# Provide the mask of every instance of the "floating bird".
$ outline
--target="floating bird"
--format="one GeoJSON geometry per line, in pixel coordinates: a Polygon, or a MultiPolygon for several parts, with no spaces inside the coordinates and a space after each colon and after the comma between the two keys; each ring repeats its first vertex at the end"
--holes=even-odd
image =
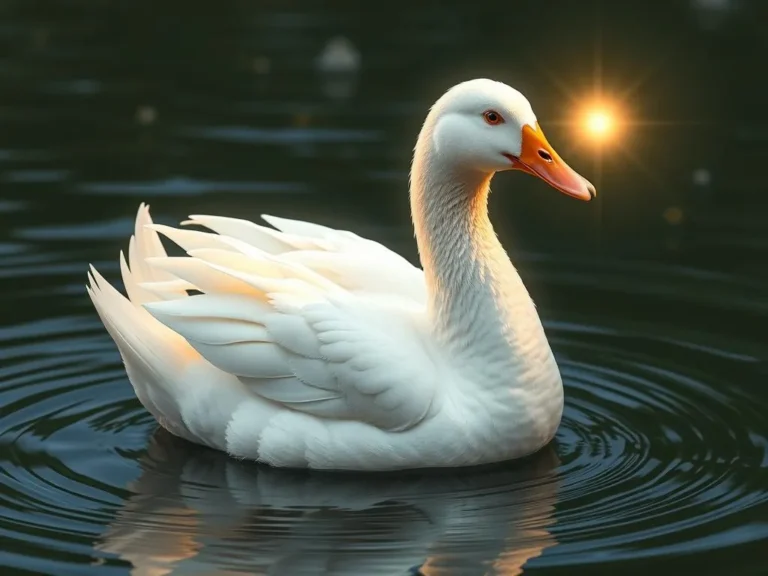
{"type": "Polygon", "coordinates": [[[153,225],[147,206],[140,206],[127,258],[120,256],[127,299],[91,267],[88,293],[121,354],[129,378],[141,402],[168,431],[187,440],[277,467],[372,471],[413,468],[469,466],[519,458],[537,451],[551,441],[561,421],[564,397],[561,376],[532,299],[494,231],[487,210],[490,181],[496,172],[518,170],[537,176],[562,193],[587,201],[595,195],[594,187],[567,165],[549,144],[526,97],[503,83],[478,78],[452,87],[430,109],[415,145],[410,182],[410,205],[422,269],[384,246],[353,233],[302,221],[263,216],[269,226],[222,216],[194,215],[182,224],[202,226],[209,231],[153,225]],[[158,233],[185,249],[187,256],[168,257],[158,233]]]}

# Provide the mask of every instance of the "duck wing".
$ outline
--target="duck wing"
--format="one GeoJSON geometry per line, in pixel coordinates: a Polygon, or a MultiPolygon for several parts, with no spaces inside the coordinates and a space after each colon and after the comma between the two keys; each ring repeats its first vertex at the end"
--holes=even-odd
{"type": "Polygon", "coordinates": [[[308,222],[265,215],[261,216],[275,228],[263,226],[247,220],[209,215],[192,215],[183,225],[194,224],[204,226],[224,237],[242,241],[272,255],[279,255],[284,261],[303,265],[351,292],[358,294],[376,294],[401,297],[425,305],[426,301],[426,286],[423,270],[413,265],[400,255],[379,243],[345,230],[340,230],[308,222]]]}
{"type": "Polygon", "coordinates": [[[245,221],[198,215],[191,219],[219,233],[213,234],[152,225],[187,250],[187,257],[148,257],[144,263],[161,273],[159,282],[143,282],[140,289],[165,296],[157,301],[142,304],[153,317],[186,340],[208,362],[239,379],[253,394],[289,409],[322,418],[362,421],[388,431],[406,430],[425,418],[437,394],[436,372],[422,299],[423,273],[381,245],[356,236],[306,223],[273,219],[287,231],[273,231],[245,221]],[[167,289],[171,286],[191,287],[201,293],[190,296],[167,289]]]}

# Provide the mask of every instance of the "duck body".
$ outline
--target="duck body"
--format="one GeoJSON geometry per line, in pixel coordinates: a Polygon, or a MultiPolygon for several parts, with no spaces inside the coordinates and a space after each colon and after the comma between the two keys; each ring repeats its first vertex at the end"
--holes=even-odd
{"type": "MultiPolygon", "coordinates": [[[[538,125],[526,100],[510,87],[484,79],[461,84],[445,94],[430,111],[417,141],[411,178],[411,209],[422,266],[421,270],[380,244],[348,232],[294,220],[265,217],[271,228],[243,220],[213,216],[192,216],[186,223],[206,227],[208,231],[153,225],[147,206],[140,206],[127,260],[120,258],[127,299],[92,268],[88,291],[103,323],[117,345],[138,398],[165,429],[192,442],[278,467],[344,470],[380,470],[477,465],[518,458],[539,450],[553,438],[563,413],[563,387],[559,371],[531,298],[495,234],[486,210],[491,175],[530,155],[531,140],[540,147],[549,144],[520,127],[538,125]],[[167,257],[158,232],[185,249],[187,257],[167,257]],[[504,117],[503,133],[493,115],[504,117]]],[[[588,185],[563,169],[540,176],[565,193],[590,197],[588,185]]],[[[528,163],[522,169],[532,173],[537,167],[528,163]]]]}

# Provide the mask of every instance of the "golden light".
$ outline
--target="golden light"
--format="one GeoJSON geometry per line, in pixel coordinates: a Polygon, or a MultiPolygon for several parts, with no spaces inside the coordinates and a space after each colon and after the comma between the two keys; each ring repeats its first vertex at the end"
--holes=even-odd
{"type": "Polygon", "coordinates": [[[613,120],[610,114],[604,110],[595,110],[588,113],[586,120],[586,128],[594,137],[604,137],[613,129],[613,120]]]}
{"type": "Polygon", "coordinates": [[[626,119],[617,104],[602,99],[579,105],[575,112],[575,116],[573,125],[578,139],[594,145],[613,144],[617,143],[617,138],[625,125],[626,119]]]}

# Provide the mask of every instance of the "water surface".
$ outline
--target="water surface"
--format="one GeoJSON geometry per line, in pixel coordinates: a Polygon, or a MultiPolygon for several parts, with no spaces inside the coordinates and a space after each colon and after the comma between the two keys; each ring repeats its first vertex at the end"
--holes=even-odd
{"type": "MultiPolygon", "coordinates": [[[[572,164],[602,185],[597,203],[578,204],[521,175],[504,175],[493,188],[493,220],[538,305],[565,380],[566,408],[556,440],[541,453],[520,462],[472,470],[371,475],[285,472],[236,461],[164,434],[135,398],[114,345],[99,322],[84,289],[88,262],[118,284],[118,251],[126,248],[137,205],[147,200],[157,222],[174,224],[194,212],[253,218],[264,212],[345,227],[385,243],[416,261],[405,192],[412,139],[440,80],[425,76],[425,66],[447,77],[460,52],[461,71],[499,71],[538,91],[554,144],[570,147],[564,131],[558,130],[544,73],[487,60],[493,53],[473,26],[483,19],[457,10],[404,10],[400,20],[380,14],[390,33],[380,36],[350,7],[323,14],[307,6],[291,12],[237,3],[209,12],[157,9],[151,14],[86,1],[43,14],[26,3],[3,3],[0,132],[0,499],[0,565],[19,574],[213,574],[363,575],[590,574],[764,574],[768,529],[768,294],[764,201],[749,202],[734,189],[690,183],[690,168],[709,155],[695,144],[705,127],[688,134],[690,147],[676,149],[678,165],[652,177],[633,163],[610,157],[598,175],[589,152],[570,145],[572,164]],[[363,66],[358,74],[321,74],[314,69],[326,41],[339,33],[353,37],[363,66]]],[[[683,96],[684,86],[673,81],[653,85],[667,103],[683,96]]],[[[672,29],[658,28],[660,52],[689,21],[681,15],[672,29]]],[[[690,57],[690,70],[696,71],[698,38],[668,57],[690,57]]],[[[638,136],[638,153],[655,159],[649,143],[638,136]]],[[[549,35],[571,38],[566,25],[549,35]]],[[[653,142],[675,147],[675,135],[653,142]]],[[[643,58],[655,63],[652,45],[643,58]]]]}

